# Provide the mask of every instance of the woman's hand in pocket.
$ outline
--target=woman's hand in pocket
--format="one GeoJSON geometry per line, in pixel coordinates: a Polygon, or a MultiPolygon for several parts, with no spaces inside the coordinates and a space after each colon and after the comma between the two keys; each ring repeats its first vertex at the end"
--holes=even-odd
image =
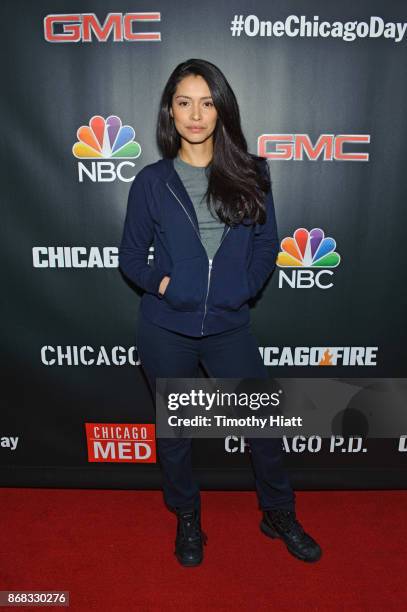
{"type": "Polygon", "coordinates": [[[159,293],[162,295],[164,295],[166,289],[170,281],[170,277],[168,276],[164,276],[160,283],[159,289],[159,293]]]}

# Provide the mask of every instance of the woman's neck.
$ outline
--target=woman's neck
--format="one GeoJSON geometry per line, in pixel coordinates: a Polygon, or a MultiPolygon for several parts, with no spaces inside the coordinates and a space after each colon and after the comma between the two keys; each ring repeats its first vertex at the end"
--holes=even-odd
{"type": "Polygon", "coordinates": [[[200,167],[205,167],[209,165],[212,160],[213,155],[213,151],[197,154],[191,155],[190,151],[187,151],[181,147],[178,151],[178,157],[184,162],[193,166],[200,167]]]}

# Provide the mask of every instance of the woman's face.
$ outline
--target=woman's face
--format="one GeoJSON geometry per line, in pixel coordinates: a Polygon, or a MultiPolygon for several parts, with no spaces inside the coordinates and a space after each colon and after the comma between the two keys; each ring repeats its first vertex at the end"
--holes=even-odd
{"type": "Polygon", "coordinates": [[[214,106],[209,88],[205,80],[199,75],[189,75],[180,81],[173,96],[170,113],[174,120],[176,130],[182,138],[193,144],[201,143],[211,137],[215,129],[217,120],[217,112],[214,106]]]}

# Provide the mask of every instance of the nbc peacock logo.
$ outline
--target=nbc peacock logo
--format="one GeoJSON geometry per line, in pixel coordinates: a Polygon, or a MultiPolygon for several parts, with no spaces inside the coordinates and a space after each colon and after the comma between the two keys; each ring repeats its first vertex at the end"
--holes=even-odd
{"type": "Polygon", "coordinates": [[[90,120],[88,125],[82,125],[77,131],[78,140],[72,147],[73,154],[78,160],[91,160],[91,164],[86,164],[82,161],[78,162],[79,182],[83,182],[85,177],[94,182],[111,182],[118,178],[123,181],[128,182],[133,181],[134,175],[126,176],[122,173],[124,168],[135,168],[135,164],[131,160],[137,159],[141,154],[141,146],[135,139],[135,130],[130,125],[123,125],[121,120],[118,116],[112,115],[106,118],[95,114],[90,120]],[[115,164],[114,160],[126,160],[115,164]]]}
{"type": "Polygon", "coordinates": [[[291,236],[285,237],[281,242],[281,250],[278,255],[276,263],[280,269],[279,282],[279,287],[286,285],[292,288],[310,288],[316,286],[321,289],[327,289],[333,286],[333,282],[325,283],[327,275],[332,279],[333,273],[332,269],[338,267],[341,260],[340,256],[336,251],[336,241],[331,237],[326,237],[322,228],[314,228],[309,231],[305,228],[298,228],[291,236]],[[291,273],[283,272],[283,269],[292,269],[291,273]]]}

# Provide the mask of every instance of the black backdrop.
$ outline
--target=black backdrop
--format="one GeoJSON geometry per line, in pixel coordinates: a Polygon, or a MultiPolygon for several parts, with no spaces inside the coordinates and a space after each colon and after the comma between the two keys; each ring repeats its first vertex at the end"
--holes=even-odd
{"type": "MultiPolygon", "coordinates": [[[[3,157],[2,239],[3,251],[3,406],[0,422],[1,484],[18,486],[159,487],[159,469],[155,461],[91,461],[92,435],[87,437],[85,423],[143,424],[154,421],[153,403],[137,360],[135,329],[141,293],[129,285],[116,267],[130,181],[141,168],[160,157],[154,139],[159,97],[169,74],[178,63],[194,56],[219,65],[236,93],[250,150],[269,157],[280,239],[292,236],[298,228],[319,228],[336,243],[339,265],[315,268],[305,261],[297,268],[278,267],[252,311],[253,331],[275,377],[406,377],[405,273],[404,269],[406,180],[405,161],[406,37],[402,30],[407,20],[405,2],[328,2],[318,1],[196,2],[184,1],[133,3],[115,1],[74,2],[45,2],[1,2],[3,157]],[[348,366],[341,359],[326,368],[289,358],[297,347],[321,347],[318,360],[332,347],[360,347],[360,361],[348,366]],[[121,120],[121,143],[136,141],[117,154],[109,148],[107,137],[121,120]],[[242,14],[247,29],[233,36],[231,20],[242,14]],[[100,137],[99,152],[74,143],[100,137]],[[359,25],[356,36],[340,34],[350,21],[359,25]],[[300,17],[310,22],[308,33],[294,31],[300,17]],[[271,35],[261,35],[261,21],[272,23],[271,35]],[[309,30],[326,20],[325,36],[309,30]],[[97,36],[88,21],[107,25],[97,36]],[[134,33],[159,33],[134,40],[134,33]],[[288,356],[281,361],[269,361],[270,356],[288,356]],[[130,23],[127,39],[120,29],[130,23]],[[290,143],[284,156],[280,142],[290,143]],[[115,28],[108,32],[108,14],[115,28]]],[[[341,451],[330,452],[330,440],[322,440],[321,450],[292,451],[292,441],[287,439],[286,458],[294,485],[300,488],[405,487],[405,439],[364,439],[365,452],[349,453],[346,431],[341,451]]],[[[194,440],[194,462],[202,487],[254,487],[248,457],[238,443],[219,440],[194,440]]]]}

